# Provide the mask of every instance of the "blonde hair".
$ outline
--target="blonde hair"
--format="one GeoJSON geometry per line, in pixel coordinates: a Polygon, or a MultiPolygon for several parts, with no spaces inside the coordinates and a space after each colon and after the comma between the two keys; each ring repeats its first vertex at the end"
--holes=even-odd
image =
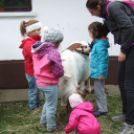
{"type": "Polygon", "coordinates": [[[28,22],[24,21],[21,21],[20,26],[20,31],[22,36],[24,37],[26,34],[26,27],[38,22],[40,21],[37,20],[29,20],[28,22]]]}

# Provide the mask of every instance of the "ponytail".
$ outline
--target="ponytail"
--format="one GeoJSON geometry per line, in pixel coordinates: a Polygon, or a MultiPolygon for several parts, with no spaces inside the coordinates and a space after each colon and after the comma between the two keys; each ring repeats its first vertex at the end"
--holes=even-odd
{"type": "Polygon", "coordinates": [[[108,0],[87,0],[86,6],[87,8],[96,9],[98,4],[99,5],[102,7],[106,5],[106,1],[108,0]]]}
{"type": "Polygon", "coordinates": [[[40,21],[36,20],[29,20],[28,22],[24,21],[21,21],[20,26],[20,30],[21,34],[23,37],[27,34],[26,29],[26,27],[38,22],[40,21]]]}
{"type": "Polygon", "coordinates": [[[24,37],[26,34],[25,21],[21,21],[20,26],[20,31],[22,36],[24,37]]]}

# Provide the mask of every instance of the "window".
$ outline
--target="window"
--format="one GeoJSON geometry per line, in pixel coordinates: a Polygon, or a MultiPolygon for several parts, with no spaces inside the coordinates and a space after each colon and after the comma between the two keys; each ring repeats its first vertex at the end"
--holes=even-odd
{"type": "Polygon", "coordinates": [[[23,12],[27,11],[31,11],[32,10],[31,7],[31,0],[0,0],[0,12],[10,12],[21,11],[25,11],[23,12]]]}

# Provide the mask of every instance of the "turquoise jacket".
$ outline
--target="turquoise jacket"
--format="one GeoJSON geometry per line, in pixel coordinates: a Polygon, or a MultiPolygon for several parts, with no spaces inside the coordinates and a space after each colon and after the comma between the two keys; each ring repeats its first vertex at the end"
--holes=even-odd
{"type": "Polygon", "coordinates": [[[108,53],[108,49],[110,46],[109,42],[107,41],[109,40],[107,40],[98,39],[94,41],[94,43],[93,47],[91,51],[91,58],[90,65],[91,73],[90,77],[94,79],[98,79],[99,76],[103,76],[105,80],[107,77],[108,70],[109,58],[108,53]]]}

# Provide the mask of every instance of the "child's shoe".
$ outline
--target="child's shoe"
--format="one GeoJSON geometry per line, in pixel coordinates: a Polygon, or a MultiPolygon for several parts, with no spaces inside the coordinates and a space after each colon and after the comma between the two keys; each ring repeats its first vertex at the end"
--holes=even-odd
{"type": "Polygon", "coordinates": [[[37,103],[37,107],[40,107],[42,104],[41,103],[37,103]]]}
{"type": "Polygon", "coordinates": [[[35,114],[39,113],[40,109],[38,108],[33,108],[35,109],[31,109],[31,114],[35,114]]]}
{"type": "Polygon", "coordinates": [[[64,130],[63,129],[63,127],[61,126],[56,126],[56,129],[55,129],[51,131],[46,131],[49,133],[60,131],[64,130]]]}
{"type": "Polygon", "coordinates": [[[120,114],[120,115],[112,117],[111,120],[114,122],[124,122],[126,118],[127,117],[123,114],[120,114]]]}
{"type": "Polygon", "coordinates": [[[119,133],[120,134],[134,134],[133,125],[130,125],[126,123],[124,123],[122,128],[119,133]]]}
{"type": "Polygon", "coordinates": [[[40,124],[41,129],[42,128],[46,128],[46,124],[40,124]]]}
{"type": "Polygon", "coordinates": [[[93,112],[93,115],[96,117],[103,116],[101,115],[106,115],[107,113],[108,112],[104,112],[96,111],[97,112],[93,112]]]}
{"type": "Polygon", "coordinates": [[[98,109],[100,108],[97,107],[93,108],[94,112],[98,111],[98,109]]]}

